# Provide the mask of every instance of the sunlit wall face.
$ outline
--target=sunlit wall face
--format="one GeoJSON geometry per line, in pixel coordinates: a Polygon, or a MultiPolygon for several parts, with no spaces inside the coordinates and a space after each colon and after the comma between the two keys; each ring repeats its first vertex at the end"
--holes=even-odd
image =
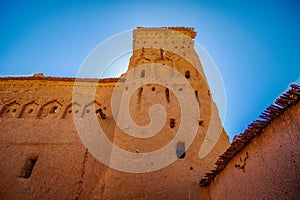
{"type": "MultiPolygon", "coordinates": [[[[244,129],[246,125],[257,117],[261,111],[275,99],[292,82],[298,79],[300,75],[300,38],[299,3],[295,1],[279,1],[265,2],[253,1],[245,3],[240,1],[182,1],[154,1],[108,1],[104,3],[99,1],[1,1],[0,23],[1,27],[0,36],[0,76],[15,75],[26,75],[41,72],[48,76],[60,76],[75,77],[79,67],[91,50],[100,43],[114,34],[140,26],[192,26],[198,32],[196,40],[207,50],[219,68],[225,85],[227,100],[227,113],[224,127],[231,137],[244,129]]],[[[125,59],[124,64],[127,68],[127,63],[125,59]]]]}

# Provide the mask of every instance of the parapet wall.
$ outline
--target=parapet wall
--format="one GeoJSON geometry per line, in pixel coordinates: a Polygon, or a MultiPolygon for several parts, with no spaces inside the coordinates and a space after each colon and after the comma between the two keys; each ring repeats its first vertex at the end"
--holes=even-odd
{"type": "Polygon", "coordinates": [[[133,45],[133,50],[141,49],[144,48],[165,49],[165,50],[174,52],[180,55],[186,55],[193,50],[194,44],[194,40],[190,37],[186,35],[181,33],[181,32],[169,29],[153,28],[138,28],[133,31],[133,38],[134,36],[133,45]]]}
{"type": "Polygon", "coordinates": [[[167,29],[176,31],[181,32],[181,33],[186,35],[193,39],[195,38],[197,33],[196,32],[194,29],[195,28],[189,27],[158,27],[154,28],[144,27],[136,27],[139,29],[143,28],[144,29],[167,29]]]}

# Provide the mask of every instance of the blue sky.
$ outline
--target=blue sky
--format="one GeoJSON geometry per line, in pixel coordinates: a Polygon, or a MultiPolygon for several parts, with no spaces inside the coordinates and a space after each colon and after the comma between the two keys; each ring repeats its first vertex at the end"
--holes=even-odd
{"type": "Polygon", "coordinates": [[[216,64],[222,76],[226,92],[227,112],[224,126],[230,137],[239,133],[267,107],[292,82],[300,78],[300,2],[291,0],[283,1],[211,1],[168,1],[75,1],[55,0],[31,1],[0,0],[0,46],[0,75],[26,75],[41,72],[48,76],[75,77],[79,67],[92,49],[100,43],[111,36],[120,32],[132,29],[138,26],[188,26],[195,27],[197,34],[196,41],[206,49],[216,64]]]}

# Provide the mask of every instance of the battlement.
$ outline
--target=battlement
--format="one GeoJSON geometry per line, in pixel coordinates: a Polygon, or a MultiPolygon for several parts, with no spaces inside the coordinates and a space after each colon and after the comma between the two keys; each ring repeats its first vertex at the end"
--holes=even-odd
{"type": "Polygon", "coordinates": [[[164,49],[169,51],[174,52],[180,55],[185,54],[189,51],[193,51],[194,44],[194,40],[196,33],[193,28],[177,27],[155,27],[149,28],[139,27],[133,30],[133,50],[141,49],[145,48],[164,49]]]}
{"type": "Polygon", "coordinates": [[[195,43],[194,38],[196,37],[196,33],[192,27],[153,27],[149,28],[145,27],[138,27],[133,30],[133,54],[130,59],[129,70],[139,65],[150,63],[160,63],[175,69],[184,75],[188,71],[197,76],[198,72],[202,73],[202,68],[201,63],[197,54],[194,48],[195,43]],[[185,65],[180,61],[186,60],[185,65]],[[191,67],[187,67],[188,64],[191,67]],[[199,71],[195,71],[196,68],[199,71]]]}
{"type": "Polygon", "coordinates": [[[188,36],[193,39],[196,37],[197,33],[194,29],[195,28],[189,27],[161,27],[153,28],[149,27],[151,28],[145,27],[137,27],[137,29],[145,29],[149,30],[162,29],[168,29],[180,32],[183,34],[188,36]]]}

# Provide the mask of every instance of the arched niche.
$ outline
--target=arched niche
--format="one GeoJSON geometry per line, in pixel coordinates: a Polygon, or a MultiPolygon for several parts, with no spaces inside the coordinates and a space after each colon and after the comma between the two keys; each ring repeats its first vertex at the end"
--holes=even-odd
{"type": "Polygon", "coordinates": [[[24,105],[24,106],[20,115],[20,117],[25,118],[36,118],[38,116],[39,110],[39,106],[40,108],[39,104],[38,104],[33,101],[31,102],[30,102],[24,105]]]}
{"type": "Polygon", "coordinates": [[[82,112],[81,116],[84,117],[89,117],[95,114],[100,107],[101,109],[101,104],[95,100],[85,105],[82,112]],[[93,112],[94,110],[94,114],[93,112]]]}
{"type": "Polygon", "coordinates": [[[6,118],[11,118],[18,117],[19,112],[20,108],[20,104],[15,101],[12,102],[7,104],[1,109],[1,117],[6,118]]]}
{"type": "Polygon", "coordinates": [[[62,104],[57,101],[58,100],[54,100],[52,101],[51,101],[43,105],[40,111],[38,116],[40,117],[38,118],[56,118],[58,117],[62,107],[62,104]]]}
{"type": "Polygon", "coordinates": [[[72,119],[73,117],[73,115],[79,116],[80,114],[81,105],[75,102],[70,104],[69,104],[66,108],[62,117],[64,119],[72,119]]]}

